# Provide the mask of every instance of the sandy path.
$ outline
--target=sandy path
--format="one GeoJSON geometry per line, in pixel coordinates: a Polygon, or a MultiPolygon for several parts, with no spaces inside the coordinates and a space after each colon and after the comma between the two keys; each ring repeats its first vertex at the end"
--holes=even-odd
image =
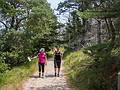
{"type": "Polygon", "coordinates": [[[38,76],[38,72],[35,73],[31,76],[30,77],[28,80],[23,83],[22,87],[23,89],[21,90],[73,90],[72,87],[69,87],[66,81],[66,79],[63,72],[63,67],[62,67],[60,75],[60,77],[54,77],[54,70],[53,63],[53,59],[49,59],[48,63],[45,70],[46,70],[45,77],[46,78],[39,78],[38,76]]]}

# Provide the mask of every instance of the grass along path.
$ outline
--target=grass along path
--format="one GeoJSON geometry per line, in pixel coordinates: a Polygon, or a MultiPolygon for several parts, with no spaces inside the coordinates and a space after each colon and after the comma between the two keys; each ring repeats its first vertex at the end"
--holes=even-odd
{"type": "Polygon", "coordinates": [[[45,71],[45,78],[39,78],[38,76],[38,72],[37,72],[32,75],[28,77],[30,78],[26,81],[25,80],[22,86],[22,90],[73,90],[73,88],[68,85],[66,80],[64,72],[63,73],[64,68],[62,66],[61,70],[60,77],[54,77],[54,70],[53,63],[53,59],[52,58],[48,60],[48,63],[45,69],[46,73],[45,71]]]}
{"type": "Polygon", "coordinates": [[[27,78],[29,78],[27,77],[36,71],[36,65],[37,61],[35,60],[31,62],[23,65],[22,66],[14,67],[15,68],[3,74],[0,78],[2,78],[2,80],[0,84],[0,90],[23,90],[20,88],[21,86],[22,81],[26,79],[27,78]]]}

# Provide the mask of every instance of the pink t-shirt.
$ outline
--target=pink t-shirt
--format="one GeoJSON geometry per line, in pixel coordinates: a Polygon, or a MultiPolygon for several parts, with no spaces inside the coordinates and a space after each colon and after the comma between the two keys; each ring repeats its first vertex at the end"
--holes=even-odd
{"type": "Polygon", "coordinates": [[[38,55],[39,59],[39,63],[45,63],[46,55],[44,52],[40,52],[38,55]]]}

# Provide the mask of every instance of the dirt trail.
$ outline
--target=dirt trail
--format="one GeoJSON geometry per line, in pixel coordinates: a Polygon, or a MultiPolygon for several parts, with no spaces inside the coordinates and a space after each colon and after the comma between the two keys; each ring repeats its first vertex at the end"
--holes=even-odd
{"type": "Polygon", "coordinates": [[[38,72],[35,73],[31,76],[30,76],[28,80],[24,82],[22,86],[22,90],[73,90],[73,88],[69,86],[68,85],[65,77],[63,71],[63,66],[61,69],[60,77],[54,77],[54,70],[53,63],[53,59],[52,58],[48,60],[48,63],[45,69],[46,70],[45,77],[46,78],[39,78],[38,76],[38,72]]]}

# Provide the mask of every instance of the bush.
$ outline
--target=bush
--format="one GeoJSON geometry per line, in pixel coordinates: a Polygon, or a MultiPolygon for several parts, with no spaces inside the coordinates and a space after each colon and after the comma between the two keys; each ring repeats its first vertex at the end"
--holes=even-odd
{"type": "Polygon", "coordinates": [[[50,51],[46,53],[47,55],[47,59],[49,57],[53,57],[53,53],[54,52],[50,51]]]}
{"type": "Polygon", "coordinates": [[[89,90],[87,88],[88,84],[87,86],[88,82],[87,84],[87,79],[84,74],[85,74],[86,69],[87,71],[87,65],[89,68],[90,63],[91,63],[90,59],[92,58],[90,57],[86,54],[82,53],[84,52],[78,51],[73,53],[72,53],[68,56],[65,58],[65,64],[66,70],[68,74],[68,76],[69,76],[72,83],[79,88],[81,88],[81,90],[89,90]]]}
{"type": "Polygon", "coordinates": [[[5,42],[1,42],[2,44],[0,48],[0,49],[2,53],[2,54],[1,56],[6,59],[4,59],[4,60],[6,64],[7,64],[11,67],[17,66],[27,62],[27,56],[29,56],[32,52],[32,48],[30,39],[28,39],[26,33],[24,32],[16,31],[12,29],[13,30],[10,30],[3,35],[1,39],[5,42]]]}
{"type": "Polygon", "coordinates": [[[5,63],[4,59],[6,58],[2,57],[1,53],[2,54],[0,51],[0,74],[6,72],[4,71],[8,70],[8,65],[6,64],[5,63]]]}
{"type": "Polygon", "coordinates": [[[4,73],[9,69],[7,63],[6,65],[3,59],[5,59],[0,56],[0,82],[1,84],[4,80],[3,75],[4,77],[3,73],[4,73]]]}
{"type": "Polygon", "coordinates": [[[77,52],[74,52],[69,55],[68,54],[66,58],[65,56],[65,62],[66,72],[67,72],[70,79],[75,86],[80,90],[116,90],[117,88],[117,74],[120,69],[120,48],[112,49],[111,50],[108,46],[108,44],[102,44],[104,45],[100,45],[91,47],[81,50],[77,52]],[[104,52],[105,51],[107,52],[104,52]]]}
{"type": "Polygon", "coordinates": [[[9,65],[5,64],[3,60],[0,60],[0,73],[4,73],[7,69],[8,71],[8,66],[9,65]]]}

